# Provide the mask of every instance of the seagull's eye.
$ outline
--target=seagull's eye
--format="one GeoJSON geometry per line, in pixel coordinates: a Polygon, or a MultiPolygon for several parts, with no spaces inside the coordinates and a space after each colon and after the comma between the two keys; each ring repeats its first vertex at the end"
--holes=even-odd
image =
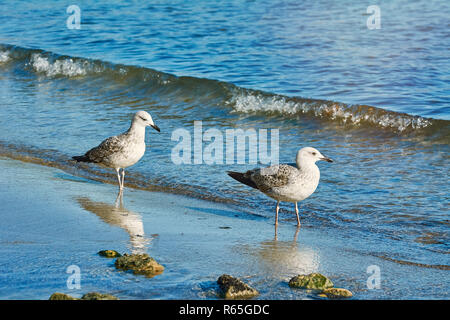
{"type": "Polygon", "coordinates": [[[318,154],[316,152],[312,152],[312,155],[316,156],[318,154]]]}
{"type": "Polygon", "coordinates": [[[148,120],[144,118],[140,116],[140,117],[143,121],[147,121],[148,120]]]}

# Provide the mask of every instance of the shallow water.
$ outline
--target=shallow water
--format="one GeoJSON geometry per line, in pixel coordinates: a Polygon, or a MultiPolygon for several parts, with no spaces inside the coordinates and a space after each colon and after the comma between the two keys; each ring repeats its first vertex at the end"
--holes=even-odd
{"type": "MultiPolygon", "coordinates": [[[[449,4],[445,1],[392,1],[382,5],[382,29],[367,30],[366,5],[347,2],[314,1],[310,3],[233,1],[219,4],[205,1],[126,5],[107,2],[78,2],[82,11],[81,30],[66,29],[66,2],[15,3],[6,1],[0,8],[5,21],[0,26],[0,155],[57,167],[72,175],[115,184],[115,176],[111,171],[93,166],[75,166],[69,159],[84,152],[109,136],[125,131],[134,112],[143,109],[150,111],[161,132],[147,131],[148,150],[143,159],[127,171],[126,183],[138,189],[166,191],[230,204],[238,218],[247,215],[261,219],[269,226],[273,221],[274,201],[230,179],[225,171],[252,169],[257,164],[203,164],[175,165],[170,154],[178,142],[170,140],[174,130],[184,129],[193,134],[195,121],[202,120],[203,132],[214,127],[224,136],[227,129],[279,129],[279,162],[293,162],[298,147],[313,146],[335,160],[334,164],[320,163],[321,182],[315,194],[301,204],[302,224],[347,240],[352,250],[399,264],[411,264],[420,269],[447,270],[450,238],[448,231],[450,114],[449,105],[449,49],[442,40],[449,36],[446,18],[449,4]]],[[[283,224],[295,224],[292,205],[282,205],[283,224]]],[[[214,217],[214,211],[204,211],[214,217]]]]}
{"type": "Polygon", "coordinates": [[[275,236],[272,219],[242,213],[226,205],[165,193],[134,190],[126,190],[122,205],[116,205],[116,187],[70,175],[60,170],[1,158],[0,165],[9,184],[0,184],[0,200],[8,210],[3,211],[0,232],[1,273],[0,278],[0,299],[47,299],[53,292],[62,292],[78,297],[88,292],[95,291],[113,294],[122,299],[217,299],[217,278],[225,272],[241,278],[261,292],[257,299],[320,299],[316,292],[289,288],[288,282],[291,277],[301,273],[320,272],[329,276],[336,286],[352,290],[355,299],[441,299],[446,296],[446,276],[449,271],[401,264],[371,256],[369,252],[360,252],[353,250],[358,247],[336,229],[331,229],[326,236],[321,231],[310,228],[297,229],[296,225],[282,221],[275,236]],[[147,252],[166,268],[162,274],[150,278],[116,270],[113,259],[101,257],[96,253],[102,249],[114,249],[120,252],[147,252]],[[371,275],[366,268],[374,265],[380,269],[380,288],[368,289],[367,282],[371,275]],[[80,269],[80,288],[69,288],[66,283],[72,274],[66,271],[72,265],[80,269]],[[22,201],[25,194],[27,201],[22,201]]]}

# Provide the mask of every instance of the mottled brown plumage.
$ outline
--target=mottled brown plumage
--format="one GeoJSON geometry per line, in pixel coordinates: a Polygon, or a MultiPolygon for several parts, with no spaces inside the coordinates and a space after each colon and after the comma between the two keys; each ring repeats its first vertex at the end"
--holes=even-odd
{"type": "Polygon", "coordinates": [[[280,165],[272,166],[271,167],[253,170],[251,170],[250,176],[257,186],[259,190],[265,193],[270,191],[270,189],[277,187],[281,187],[285,186],[289,184],[291,180],[295,179],[299,174],[298,169],[288,165],[284,164],[280,165]]]}
{"type": "Polygon", "coordinates": [[[121,142],[122,138],[119,138],[125,134],[121,134],[121,135],[108,138],[103,141],[99,146],[95,147],[90,150],[84,155],[88,160],[89,162],[98,163],[102,162],[113,153],[122,152],[125,146],[121,142]]]}

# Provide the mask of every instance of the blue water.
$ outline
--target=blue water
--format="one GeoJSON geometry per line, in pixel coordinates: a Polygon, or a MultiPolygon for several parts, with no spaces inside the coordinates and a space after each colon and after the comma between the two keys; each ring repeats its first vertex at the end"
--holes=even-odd
{"type": "MultiPolygon", "coordinates": [[[[142,109],[149,111],[162,132],[147,132],[148,151],[142,160],[127,171],[127,181],[137,188],[173,192],[230,204],[240,214],[273,217],[274,201],[230,179],[225,170],[250,170],[255,164],[174,165],[170,151],[178,144],[170,138],[175,129],[185,129],[192,133],[194,121],[202,120],[204,130],[214,127],[224,134],[227,129],[279,129],[280,162],[293,162],[297,150],[304,146],[313,146],[337,161],[332,164],[320,163],[321,182],[315,194],[301,204],[302,224],[322,231],[333,230],[348,238],[352,250],[429,269],[449,269],[449,177],[450,107],[448,1],[392,1],[380,3],[381,29],[367,29],[367,4],[348,1],[306,1],[226,1],[218,3],[209,1],[135,2],[129,4],[113,1],[78,1],[81,12],[81,29],[67,29],[67,1],[22,2],[5,1],[0,6],[0,155],[55,166],[75,175],[115,183],[113,172],[93,166],[77,167],[68,161],[72,156],[81,154],[107,137],[127,130],[132,113],[142,109]]],[[[295,223],[292,205],[283,205],[281,213],[288,223],[295,223]]]]}
{"type": "Polygon", "coordinates": [[[245,87],[291,96],[338,101],[350,104],[366,104],[411,114],[450,119],[449,96],[449,41],[448,14],[450,7],[449,1],[385,1],[381,5],[381,29],[369,30],[366,25],[368,4],[351,1],[227,1],[220,2],[202,1],[161,1],[124,3],[120,1],[77,1],[81,11],[81,30],[69,30],[66,26],[68,3],[64,1],[49,1],[30,2],[4,1],[0,8],[0,42],[47,50],[63,54],[147,67],[177,75],[221,80],[245,87]]]}

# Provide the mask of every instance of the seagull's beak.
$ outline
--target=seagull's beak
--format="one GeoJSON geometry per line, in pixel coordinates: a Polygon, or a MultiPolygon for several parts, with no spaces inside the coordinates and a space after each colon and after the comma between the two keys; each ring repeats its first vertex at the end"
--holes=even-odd
{"type": "Polygon", "coordinates": [[[325,156],[324,155],[322,158],[319,159],[325,161],[332,163],[330,162],[333,162],[333,160],[325,156]]]}
{"type": "Polygon", "coordinates": [[[160,129],[157,125],[153,124],[151,125],[149,125],[157,131],[160,132],[160,129]]]}

